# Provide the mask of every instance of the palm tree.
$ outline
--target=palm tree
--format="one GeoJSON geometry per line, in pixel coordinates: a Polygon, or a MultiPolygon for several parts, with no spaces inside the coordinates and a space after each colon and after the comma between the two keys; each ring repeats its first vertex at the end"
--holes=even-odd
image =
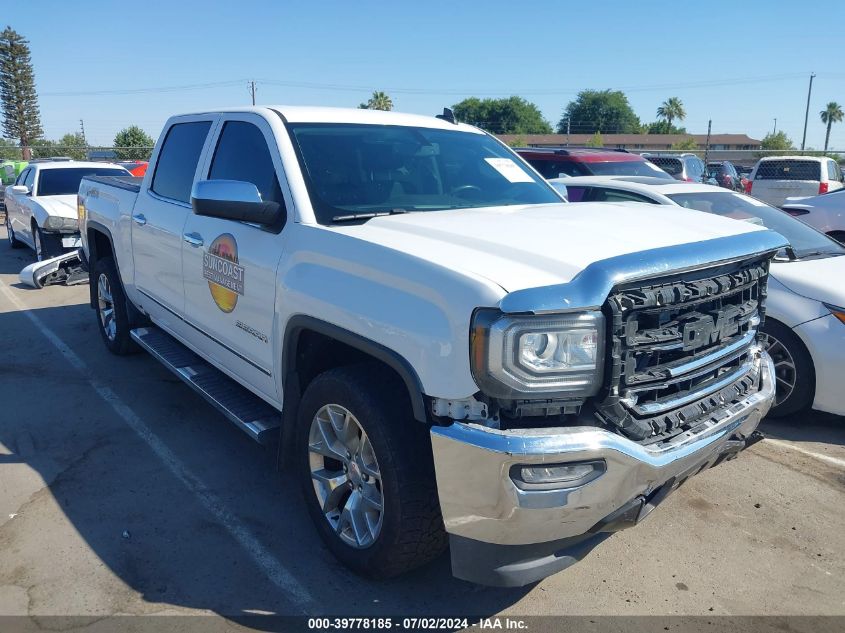
{"type": "Polygon", "coordinates": [[[841,106],[835,102],[829,102],[824,110],[820,112],[821,121],[827,125],[824,149],[824,153],[826,154],[828,149],[829,139],[832,123],[843,121],[843,111],[841,106]]]}
{"type": "Polygon", "coordinates": [[[674,119],[681,121],[685,119],[686,115],[683,104],[679,98],[675,97],[671,97],[662,103],[657,110],[657,116],[666,120],[670,128],[674,119]]]}
{"type": "Polygon", "coordinates": [[[359,105],[359,109],[367,109],[389,111],[393,109],[393,103],[391,98],[386,93],[379,91],[374,91],[367,103],[363,103],[359,105]]]}

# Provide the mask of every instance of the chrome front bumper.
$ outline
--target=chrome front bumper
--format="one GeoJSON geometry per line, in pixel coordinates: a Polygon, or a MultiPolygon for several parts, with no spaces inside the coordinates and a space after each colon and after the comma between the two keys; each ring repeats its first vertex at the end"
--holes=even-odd
{"type": "Polygon", "coordinates": [[[687,478],[739,452],[772,405],[775,390],[773,361],[762,350],[754,353],[754,370],[761,373],[760,390],[726,407],[725,417],[697,435],[682,434],[663,448],[643,446],[617,434],[591,426],[500,431],[475,424],[456,422],[447,427],[432,427],[431,434],[441,511],[452,543],[453,572],[456,576],[484,584],[517,585],[538,580],[575,562],[580,556],[567,556],[562,550],[571,544],[583,549],[585,535],[600,535],[635,524],[687,478]],[[604,473],[580,487],[549,490],[527,490],[519,488],[509,476],[513,465],[561,464],[603,460],[606,466],[604,473]],[[494,559],[491,566],[478,557],[494,559]],[[500,556],[499,551],[511,550],[512,554],[500,556]],[[546,543],[552,551],[537,546],[546,543]]]}

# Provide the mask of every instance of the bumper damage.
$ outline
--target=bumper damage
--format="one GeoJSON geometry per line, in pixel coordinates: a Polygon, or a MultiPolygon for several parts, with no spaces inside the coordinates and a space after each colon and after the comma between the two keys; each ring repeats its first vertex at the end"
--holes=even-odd
{"type": "Polygon", "coordinates": [[[719,421],[696,435],[684,434],[661,446],[643,446],[620,435],[591,426],[500,431],[478,425],[455,422],[447,427],[432,427],[431,434],[438,490],[445,525],[450,537],[453,575],[480,584],[499,586],[519,586],[535,582],[580,560],[611,533],[637,524],[691,476],[736,456],[741,450],[763,438],[755,429],[771,407],[775,392],[772,361],[764,352],[757,352],[754,365],[761,375],[760,390],[728,405],[719,421]],[[581,482],[527,486],[513,475],[525,466],[563,466],[575,464],[598,464],[593,475],[581,482]]]}

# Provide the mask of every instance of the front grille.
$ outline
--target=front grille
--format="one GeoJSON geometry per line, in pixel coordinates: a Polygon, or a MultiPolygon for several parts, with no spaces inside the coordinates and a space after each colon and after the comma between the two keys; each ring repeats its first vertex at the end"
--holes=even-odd
{"type": "Polygon", "coordinates": [[[604,399],[596,408],[599,418],[632,439],[643,442],[657,442],[693,428],[758,387],[749,354],[763,316],[768,272],[768,258],[725,265],[678,276],[660,278],[614,289],[603,307],[609,324],[608,382],[604,399]]]}

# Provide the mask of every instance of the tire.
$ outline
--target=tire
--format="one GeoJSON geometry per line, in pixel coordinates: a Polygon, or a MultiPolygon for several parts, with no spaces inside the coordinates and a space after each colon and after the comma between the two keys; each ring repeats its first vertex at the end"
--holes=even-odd
{"type": "Polygon", "coordinates": [[[775,403],[768,415],[772,417],[782,417],[806,410],[812,405],[815,389],[815,374],[813,362],[803,342],[787,327],[777,321],[767,319],[762,329],[764,346],[775,362],[776,392],[775,403]]]}
{"type": "Polygon", "coordinates": [[[413,419],[404,383],[391,371],[376,363],[365,363],[329,370],[318,376],[308,385],[300,405],[294,445],[296,473],[309,514],[329,550],[343,563],[357,573],[372,578],[392,577],[422,565],[438,556],[446,547],[446,536],[438,503],[428,427],[413,419]],[[335,458],[346,449],[334,432],[343,434],[341,429],[347,430],[347,445],[359,447],[346,455],[346,460],[335,458]],[[327,494],[328,488],[312,475],[316,472],[321,477],[331,476],[333,495],[327,494]],[[326,449],[327,444],[334,447],[334,451],[326,449]],[[350,522],[356,515],[358,524],[350,522]],[[381,501],[381,512],[375,508],[381,501]],[[376,499],[374,505],[366,499],[376,499]]]}
{"type": "Polygon", "coordinates": [[[91,283],[95,284],[97,299],[96,308],[98,329],[108,349],[116,355],[125,355],[136,352],[139,348],[131,338],[126,298],[113,257],[104,257],[97,259],[91,279],[91,283]]]}
{"type": "Polygon", "coordinates": [[[6,213],[5,224],[7,232],[7,237],[9,242],[10,248],[16,249],[24,247],[24,243],[17,239],[13,230],[10,219],[7,211],[6,213]]]}
{"type": "Polygon", "coordinates": [[[833,239],[845,245],[845,231],[832,231],[826,234],[833,239]]]}

